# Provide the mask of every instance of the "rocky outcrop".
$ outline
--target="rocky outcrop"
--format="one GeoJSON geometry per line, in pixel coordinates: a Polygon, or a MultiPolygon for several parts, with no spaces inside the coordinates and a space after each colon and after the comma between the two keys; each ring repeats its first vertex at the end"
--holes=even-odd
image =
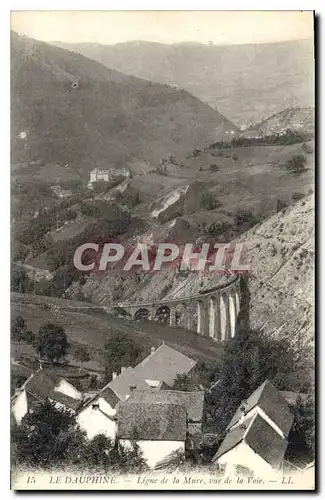
{"type": "Polygon", "coordinates": [[[282,133],[289,129],[299,132],[302,132],[314,135],[315,127],[315,109],[311,107],[305,108],[290,108],[275,114],[257,124],[253,125],[245,130],[242,135],[246,137],[266,136],[278,133],[282,133]]]}
{"type": "Polygon", "coordinates": [[[282,338],[288,338],[292,344],[298,349],[304,344],[313,343],[314,337],[314,304],[315,300],[314,289],[314,200],[312,195],[302,199],[292,206],[286,208],[270,218],[257,225],[249,231],[243,234],[239,239],[244,242],[248,250],[251,266],[248,282],[250,293],[250,321],[252,327],[282,338]]]}

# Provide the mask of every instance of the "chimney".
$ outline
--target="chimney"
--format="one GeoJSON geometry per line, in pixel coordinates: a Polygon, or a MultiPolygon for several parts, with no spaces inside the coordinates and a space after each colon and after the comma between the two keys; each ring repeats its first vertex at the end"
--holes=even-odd
{"type": "Polygon", "coordinates": [[[125,372],[126,368],[127,367],[121,367],[121,374],[125,372]]]}
{"type": "Polygon", "coordinates": [[[243,423],[245,419],[245,403],[247,402],[243,401],[240,407],[240,413],[241,413],[239,421],[240,426],[242,426],[243,423]]]}
{"type": "Polygon", "coordinates": [[[116,372],[112,372],[112,380],[116,379],[117,375],[117,373],[116,372]]]}
{"type": "Polygon", "coordinates": [[[151,349],[151,353],[152,355],[155,351],[156,350],[154,346],[152,346],[151,349]]]}
{"type": "Polygon", "coordinates": [[[131,385],[130,388],[130,393],[136,389],[136,385],[131,385]]]}

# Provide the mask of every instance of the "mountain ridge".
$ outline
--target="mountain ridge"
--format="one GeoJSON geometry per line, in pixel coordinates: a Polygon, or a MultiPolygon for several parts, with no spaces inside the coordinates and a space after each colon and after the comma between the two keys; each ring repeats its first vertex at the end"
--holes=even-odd
{"type": "Polygon", "coordinates": [[[95,166],[101,167],[125,165],[127,161],[142,160],[154,167],[162,158],[171,154],[182,157],[195,147],[205,146],[219,137],[224,138],[226,129],[238,130],[229,120],[185,91],[126,75],[116,70],[111,70],[89,58],[12,33],[11,38],[11,111],[12,163],[35,159],[35,152],[44,163],[55,162],[68,165],[85,178],[95,166]]]}
{"type": "Polygon", "coordinates": [[[208,45],[160,44],[156,42],[140,42],[135,45],[129,42],[112,45],[89,44],[85,43],[69,44],[55,43],[88,56],[112,68],[153,81],[174,85],[187,90],[201,100],[217,108],[238,126],[244,128],[288,107],[306,106],[314,105],[313,76],[313,39],[257,44],[227,45],[208,45]]]}

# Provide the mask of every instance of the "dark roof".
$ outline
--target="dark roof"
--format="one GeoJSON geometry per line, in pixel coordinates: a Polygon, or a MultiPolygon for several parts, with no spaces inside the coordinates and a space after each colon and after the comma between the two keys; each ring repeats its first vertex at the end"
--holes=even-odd
{"type": "Polygon", "coordinates": [[[243,423],[230,430],[221,444],[212,461],[216,460],[236,446],[242,441],[245,441],[250,448],[274,468],[278,467],[283,459],[288,443],[286,439],[282,438],[260,415],[257,414],[253,417],[247,418],[243,423]]]}
{"type": "MultiPolygon", "coordinates": [[[[107,385],[99,391],[88,395],[87,399],[84,400],[84,404],[79,408],[78,413],[80,413],[87,407],[91,404],[95,403],[99,398],[103,398],[113,409],[116,408],[120,400],[119,399],[111,388],[107,385]]],[[[103,410],[101,412],[104,414],[103,410]]]]}
{"type": "Polygon", "coordinates": [[[246,443],[259,455],[274,468],[278,467],[283,459],[288,443],[286,439],[284,439],[258,414],[254,419],[254,420],[245,438],[246,443]]]}
{"type": "Polygon", "coordinates": [[[187,373],[196,365],[195,361],[176,350],[170,347],[166,344],[163,344],[148,356],[139,364],[135,368],[129,367],[108,384],[108,385],[120,399],[125,399],[126,396],[130,394],[130,387],[143,385],[145,380],[153,380],[163,382],[168,385],[172,386],[177,375],[187,373]]]}
{"type": "Polygon", "coordinates": [[[213,459],[213,462],[229,451],[242,441],[246,433],[248,426],[254,417],[251,417],[246,419],[242,426],[240,425],[229,431],[218,449],[213,459]]]}
{"type": "Polygon", "coordinates": [[[119,400],[119,399],[111,388],[107,385],[104,388],[99,391],[98,396],[104,398],[110,405],[113,409],[118,404],[119,400]]]}
{"type": "Polygon", "coordinates": [[[173,404],[149,403],[131,402],[127,401],[119,404],[118,421],[118,438],[123,439],[152,440],[177,441],[184,441],[186,438],[186,410],[184,406],[173,404]]]}
{"type": "Polygon", "coordinates": [[[227,429],[231,428],[234,424],[238,422],[241,416],[241,408],[243,404],[245,407],[245,415],[256,406],[259,406],[276,425],[281,429],[285,436],[288,436],[293,420],[293,416],[290,411],[288,403],[285,399],[269,380],[267,380],[257,388],[246,401],[241,403],[232,419],[228,425],[227,429]]]}
{"type": "Polygon", "coordinates": [[[141,390],[137,389],[132,392],[128,400],[129,401],[139,401],[145,403],[163,403],[180,404],[185,406],[187,412],[188,422],[202,422],[204,405],[204,391],[197,391],[191,392],[167,390],[155,390],[150,388],[147,390],[141,390]]]}
{"type": "Polygon", "coordinates": [[[132,367],[128,367],[125,371],[121,372],[117,377],[107,384],[108,387],[112,389],[119,399],[124,400],[126,396],[130,394],[130,387],[135,384],[136,385],[142,381],[136,374],[132,367]]]}
{"type": "Polygon", "coordinates": [[[23,387],[28,395],[29,394],[37,400],[42,401],[47,398],[55,401],[71,409],[75,410],[80,406],[81,401],[70,397],[58,391],[53,390],[59,384],[59,380],[47,374],[42,370],[40,370],[34,374],[31,378],[27,380],[23,387]]]}

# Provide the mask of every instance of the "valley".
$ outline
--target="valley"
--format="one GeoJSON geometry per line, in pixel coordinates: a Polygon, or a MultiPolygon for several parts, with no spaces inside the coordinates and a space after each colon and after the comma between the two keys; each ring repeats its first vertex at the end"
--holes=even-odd
{"type": "Polygon", "coordinates": [[[264,44],[247,44],[222,46],[197,44],[166,44],[138,41],[108,45],[85,43],[73,44],[54,42],[57,46],[82,54],[103,64],[127,74],[183,88],[222,113],[240,128],[245,128],[287,108],[314,106],[313,85],[313,39],[264,44]]]}
{"type": "Polygon", "coordinates": [[[101,484],[100,477],[111,477],[114,484],[130,488],[133,480],[145,489],[179,483],[178,472],[188,489],[232,485],[265,485],[297,472],[303,475],[315,466],[315,249],[316,143],[314,97],[313,11],[266,12],[201,12],[192,19],[189,12],[42,11],[12,14],[11,51],[11,170],[10,393],[11,465],[16,476],[33,468],[33,482],[41,470],[52,474],[50,484],[60,484],[60,470],[78,475],[83,481],[69,479],[69,484],[101,484]],[[172,24],[163,27],[164,19],[183,20],[167,44],[148,40],[168,40],[172,24]],[[152,16],[147,36],[139,23],[152,16]],[[46,36],[37,24],[50,19],[46,36]],[[125,19],[135,20],[126,29],[125,19]],[[282,24],[289,30],[280,34],[282,24]]]}
{"type": "MultiPolygon", "coordinates": [[[[161,240],[182,246],[191,241],[200,249],[204,243],[244,242],[251,264],[247,277],[250,294],[250,319],[252,327],[289,340],[296,348],[313,338],[313,299],[305,303],[303,297],[311,294],[310,281],[313,272],[312,231],[313,198],[315,175],[314,115],[312,108],[292,108],[281,111],[242,131],[221,114],[184,91],[119,73],[85,57],[56,47],[12,34],[12,47],[15,62],[12,69],[12,89],[19,98],[13,105],[14,121],[12,186],[14,197],[12,288],[14,295],[14,309],[25,317],[33,309],[32,326],[39,329],[39,320],[44,317],[44,305],[32,305],[32,297],[37,297],[46,304],[59,299],[67,304],[79,300],[80,312],[69,309],[70,318],[62,322],[73,342],[88,343],[95,330],[100,334],[92,346],[99,352],[109,332],[121,332],[143,337],[143,345],[156,335],[170,343],[179,336],[174,329],[144,322],[139,330],[113,312],[119,303],[144,303],[179,299],[200,293],[206,289],[227,283],[229,275],[209,275],[208,271],[183,273],[171,268],[163,269],[158,273],[112,269],[82,273],[73,266],[73,255],[78,246],[89,241],[103,245],[105,241],[115,241],[130,249],[139,241],[155,246],[161,240]],[[89,183],[90,173],[95,167],[108,172],[111,180],[89,183]],[[27,91],[32,72],[37,71],[39,90],[36,99],[27,91]],[[29,131],[23,137],[17,129],[27,130],[23,123],[28,113],[29,131]],[[45,113],[41,109],[46,101],[52,111],[45,113]],[[128,154],[120,154],[118,144],[122,144],[128,154]],[[35,182],[40,196],[35,199],[35,182]],[[30,296],[28,305],[21,299],[30,296]],[[183,140],[176,139],[175,130],[183,140]],[[65,116],[63,131],[61,117],[65,116]],[[98,317],[98,311],[107,311],[98,317]]],[[[191,350],[192,332],[186,331],[173,346],[191,350]]]]}

